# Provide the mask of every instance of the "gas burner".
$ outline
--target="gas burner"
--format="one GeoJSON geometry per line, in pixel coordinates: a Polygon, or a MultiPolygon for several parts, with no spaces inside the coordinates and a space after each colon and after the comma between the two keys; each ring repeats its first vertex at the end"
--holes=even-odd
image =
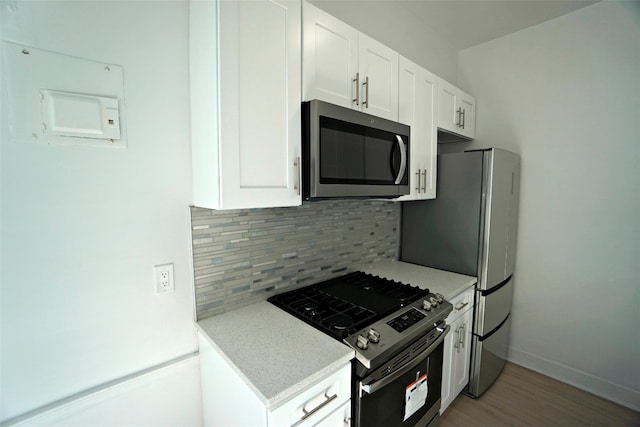
{"type": "Polygon", "coordinates": [[[347,329],[352,326],[354,322],[352,318],[343,314],[339,313],[326,319],[324,322],[329,328],[338,331],[343,331],[347,329]]]}

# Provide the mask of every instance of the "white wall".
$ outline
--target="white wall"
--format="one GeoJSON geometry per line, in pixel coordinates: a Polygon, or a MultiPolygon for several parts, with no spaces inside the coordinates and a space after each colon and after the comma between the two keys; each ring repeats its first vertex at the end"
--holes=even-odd
{"type": "MultiPolygon", "coordinates": [[[[197,351],[189,254],[190,249],[188,205],[191,199],[188,78],[188,3],[184,1],[2,1],[2,38],[74,56],[123,65],[128,148],[122,149],[19,143],[9,137],[5,107],[3,111],[1,158],[1,392],[0,421],[7,420],[75,394],[197,351]],[[155,295],[152,266],[165,263],[175,263],[175,293],[155,295]]],[[[186,375],[182,398],[156,404],[183,410],[184,420],[199,419],[199,406],[185,400],[199,399],[198,375],[186,375]]],[[[123,421],[142,401],[131,395],[131,401],[103,416],[123,421]]],[[[189,368],[192,374],[198,370],[197,362],[189,368]]],[[[7,99],[4,79],[2,98],[7,99]]]]}
{"type": "Polygon", "coordinates": [[[638,220],[640,209],[640,3],[605,1],[522,31],[461,52],[458,85],[478,97],[477,140],[469,146],[498,146],[522,154],[521,200],[510,360],[640,410],[640,224],[638,220]]]}
{"type": "Polygon", "coordinates": [[[12,421],[11,425],[17,427],[34,427],[38,426],[55,427],[110,427],[114,426],[133,427],[149,426],[158,427],[191,427],[203,425],[202,414],[201,395],[199,387],[192,387],[200,381],[199,359],[197,355],[175,363],[137,376],[126,381],[104,387],[81,396],[75,396],[70,401],[55,405],[25,419],[12,421]]]}
{"type": "Polygon", "coordinates": [[[405,57],[452,83],[456,84],[458,61],[457,50],[445,39],[434,30],[428,27],[403,6],[394,1],[332,0],[310,0],[311,3],[396,51],[405,57]]]}

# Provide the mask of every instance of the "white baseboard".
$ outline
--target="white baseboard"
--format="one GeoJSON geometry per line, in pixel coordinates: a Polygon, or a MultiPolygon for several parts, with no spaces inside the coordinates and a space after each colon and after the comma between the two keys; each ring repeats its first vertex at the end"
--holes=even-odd
{"type": "Polygon", "coordinates": [[[640,392],[611,382],[588,373],[560,363],[555,361],[549,360],[539,356],[510,347],[508,358],[509,361],[573,386],[637,411],[640,411],[640,392]]]}

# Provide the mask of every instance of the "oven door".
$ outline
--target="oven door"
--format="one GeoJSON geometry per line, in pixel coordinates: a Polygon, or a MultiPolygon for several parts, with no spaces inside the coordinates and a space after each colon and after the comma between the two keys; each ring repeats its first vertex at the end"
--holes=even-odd
{"type": "Polygon", "coordinates": [[[438,415],[440,407],[444,338],[451,327],[447,326],[440,336],[422,352],[385,376],[374,381],[370,378],[379,378],[381,373],[389,370],[389,364],[385,363],[362,380],[356,378],[355,385],[357,396],[354,403],[354,417],[355,425],[365,427],[426,426],[433,427],[438,424],[438,415]]]}

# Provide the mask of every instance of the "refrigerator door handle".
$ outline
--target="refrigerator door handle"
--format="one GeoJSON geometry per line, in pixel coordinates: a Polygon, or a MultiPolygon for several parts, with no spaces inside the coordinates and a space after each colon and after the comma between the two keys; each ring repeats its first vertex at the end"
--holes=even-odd
{"type": "Polygon", "coordinates": [[[506,317],[501,323],[488,333],[482,336],[478,335],[478,339],[480,342],[484,341],[488,339],[500,329],[508,320],[510,316],[510,312],[506,317]]]}
{"type": "Polygon", "coordinates": [[[508,284],[510,280],[511,280],[513,275],[509,275],[509,277],[508,277],[497,285],[489,289],[481,290],[479,290],[480,294],[484,297],[490,295],[495,292],[499,290],[507,284],[508,284]]]}

